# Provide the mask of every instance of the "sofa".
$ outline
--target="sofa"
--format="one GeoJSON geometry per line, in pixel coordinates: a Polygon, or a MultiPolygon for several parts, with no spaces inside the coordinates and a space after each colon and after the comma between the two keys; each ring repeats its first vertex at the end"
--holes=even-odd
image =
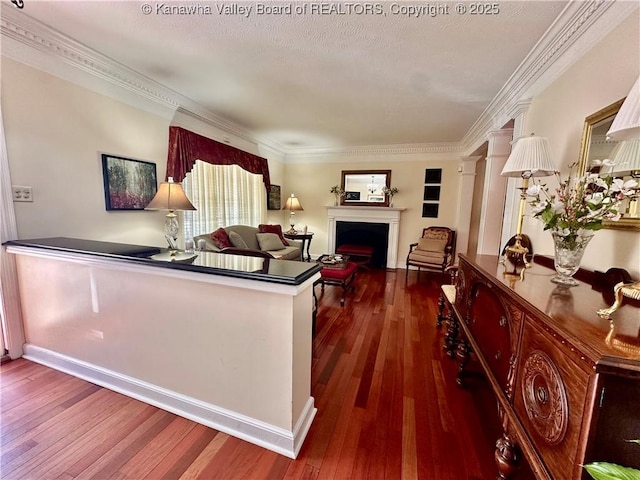
{"type": "Polygon", "coordinates": [[[280,225],[272,225],[262,224],[257,227],[245,225],[237,225],[222,227],[211,233],[194,236],[194,244],[198,245],[200,240],[204,240],[204,250],[225,253],[249,255],[253,253],[257,256],[269,255],[271,258],[302,261],[302,242],[284,238],[280,225]]]}

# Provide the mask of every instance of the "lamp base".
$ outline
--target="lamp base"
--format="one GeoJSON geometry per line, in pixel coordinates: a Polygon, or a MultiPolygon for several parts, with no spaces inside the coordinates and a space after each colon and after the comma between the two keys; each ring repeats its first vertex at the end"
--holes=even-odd
{"type": "Polygon", "coordinates": [[[513,267],[511,274],[513,274],[524,277],[524,270],[531,267],[530,261],[533,255],[530,238],[528,236],[523,234],[515,234],[507,243],[502,252],[502,257],[500,261],[506,268],[506,259],[513,267]]]}
{"type": "Polygon", "coordinates": [[[284,233],[291,235],[296,235],[298,232],[294,229],[294,225],[291,225],[289,230],[284,233]]]}

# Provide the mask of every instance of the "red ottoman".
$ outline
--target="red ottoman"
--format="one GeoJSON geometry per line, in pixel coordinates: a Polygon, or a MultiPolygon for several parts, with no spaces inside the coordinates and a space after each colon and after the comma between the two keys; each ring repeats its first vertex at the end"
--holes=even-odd
{"type": "Polygon", "coordinates": [[[374,250],[372,246],[366,245],[360,245],[344,244],[337,247],[336,253],[345,255],[349,255],[353,261],[360,265],[365,266],[370,262],[373,255],[374,250]]]}
{"type": "Polygon", "coordinates": [[[358,266],[355,262],[348,262],[344,269],[334,268],[322,268],[320,272],[322,278],[318,281],[322,286],[322,290],[324,293],[325,284],[330,285],[341,286],[343,290],[343,294],[339,304],[344,307],[346,293],[349,288],[353,293],[355,290],[354,284],[355,276],[358,266]]]}

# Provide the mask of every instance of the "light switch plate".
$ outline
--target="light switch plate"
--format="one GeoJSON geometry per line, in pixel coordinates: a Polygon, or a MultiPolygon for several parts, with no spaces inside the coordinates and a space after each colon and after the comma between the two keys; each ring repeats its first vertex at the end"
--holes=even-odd
{"type": "Polygon", "coordinates": [[[12,188],[13,198],[14,202],[33,202],[32,186],[13,186],[12,188]]]}

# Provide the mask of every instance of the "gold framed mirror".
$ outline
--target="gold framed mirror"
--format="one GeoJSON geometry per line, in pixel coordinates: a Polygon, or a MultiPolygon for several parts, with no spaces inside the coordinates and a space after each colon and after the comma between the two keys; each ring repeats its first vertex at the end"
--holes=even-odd
{"type": "Polygon", "coordinates": [[[389,197],[384,192],[385,187],[389,189],[391,182],[391,170],[348,170],[342,172],[342,180],[341,187],[345,193],[341,199],[341,205],[368,206],[381,206],[385,207],[389,205],[389,197]]]}
{"type": "MultiPolygon", "coordinates": [[[[585,120],[581,144],[578,174],[583,175],[587,172],[600,173],[601,167],[596,160],[611,159],[619,142],[607,138],[606,134],[610,127],[624,100],[624,98],[588,116],[585,120]]],[[[603,228],[631,230],[640,230],[640,217],[629,215],[629,200],[622,204],[623,217],[618,221],[603,221],[603,228]]],[[[604,168],[603,175],[611,175],[604,168]]]]}

